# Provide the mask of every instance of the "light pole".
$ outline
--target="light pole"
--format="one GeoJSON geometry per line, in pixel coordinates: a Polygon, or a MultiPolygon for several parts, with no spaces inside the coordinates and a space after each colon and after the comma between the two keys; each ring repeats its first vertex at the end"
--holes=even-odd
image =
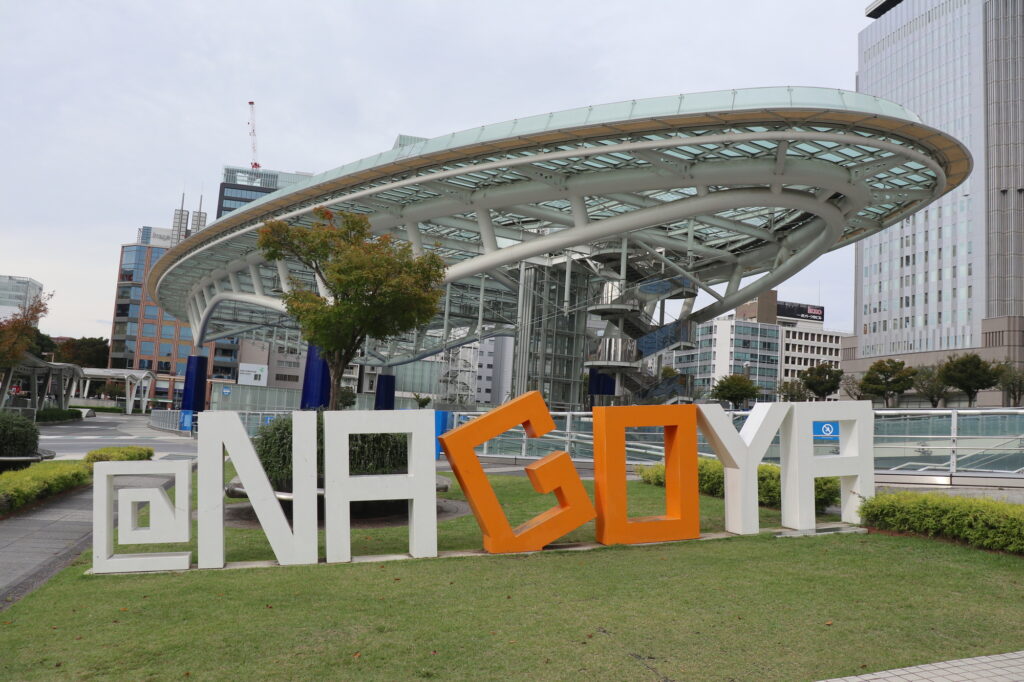
{"type": "MultiPolygon", "coordinates": [[[[751,366],[751,361],[745,361],[743,365],[744,371],[744,376],[749,382],[750,378],[751,366]]],[[[749,399],[744,399],[744,410],[749,409],[749,399]]]]}

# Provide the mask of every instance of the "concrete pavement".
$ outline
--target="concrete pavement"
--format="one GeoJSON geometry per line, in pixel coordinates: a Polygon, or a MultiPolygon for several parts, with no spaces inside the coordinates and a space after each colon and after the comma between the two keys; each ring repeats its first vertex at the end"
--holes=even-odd
{"type": "MultiPolygon", "coordinates": [[[[29,593],[71,562],[90,545],[92,532],[92,488],[86,487],[57,497],[29,510],[18,512],[0,522],[0,610],[29,593]]],[[[196,440],[150,429],[147,418],[102,413],[98,417],[67,424],[40,426],[40,446],[57,452],[56,459],[82,459],[90,450],[113,445],[136,445],[154,448],[156,459],[172,456],[194,457],[197,449],[196,440]]],[[[146,481],[127,478],[118,482],[118,486],[138,486],[146,481]]]]}

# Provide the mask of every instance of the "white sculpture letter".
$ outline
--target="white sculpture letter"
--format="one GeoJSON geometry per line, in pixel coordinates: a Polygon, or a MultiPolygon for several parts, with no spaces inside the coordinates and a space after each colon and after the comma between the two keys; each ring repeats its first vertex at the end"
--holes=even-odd
{"type": "Polygon", "coordinates": [[[698,426],[724,467],[725,527],[727,532],[739,534],[755,534],[759,533],[758,486],[757,468],[790,411],[790,403],[757,403],[753,407],[740,432],[736,431],[728,414],[717,404],[698,405],[698,426]]]}
{"type": "Polygon", "coordinates": [[[223,568],[225,563],[224,534],[224,491],[223,458],[226,449],[280,565],[317,564],[316,412],[294,412],[292,441],[293,465],[293,529],[286,518],[237,412],[203,412],[199,414],[198,562],[199,568],[223,568]]]}
{"type": "Polygon", "coordinates": [[[409,554],[414,557],[437,557],[435,446],[434,410],[402,411],[358,411],[328,412],[324,414],[325,462],[325,526],[327,562],[351,562],[350,519],[350,502],[365,501],[407,499],[409,503],[409,554]],[[349,466],[349,446],[350,434],[392,433],[407,434],[407,474],[351,476],[349,466]]]}
{"type": "Polygon", "coordinates": [[[781,444],[781,464],[782,526],[801,530],[815,529],[814,478],[839,476],[841,485],[841,512],[843,522],[860,524],[859,508],[862,499],[874,496],[874,435],[872,406],[869,401],[794,403],[790,417],[783,424],[781,444]],[[839,425],[839,455],[814,456],[813,421],[837,421],[839,425]]]}

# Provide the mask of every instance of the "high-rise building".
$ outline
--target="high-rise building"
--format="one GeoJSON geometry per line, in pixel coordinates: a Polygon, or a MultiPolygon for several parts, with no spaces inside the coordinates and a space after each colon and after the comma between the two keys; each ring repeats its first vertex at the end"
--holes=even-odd
{"type": "Polygon", "coordinates": [[[36,280],[26,277],[0,275],[0,320],[18,312],[21,308],[43,294],[43,285],[36,280]]]}
{"type": "MultiPolygon", "coordinates": [[[[187,321],[178,320],[158,306],[148,291],[146,278],[152,266],[173,243],[173,230],[144,226],[138,230],[136,242],[122,245],[117,280],[108,367],[153,370],[157,375],[150,400],[159,406],[169,407],[180,401],[188,355],[193,354],[193,339],[187,321]]],[[[236,339],[220,339],[204,345],[198,354],[212,358],[208,365],[208,376],[231,384],[236,380],[238,368],[238,347],[236,339]]]]}
{"type": "Polygon", "coordinates": [[[254,200],[288,186],[311,177],[312,173],[297,172],[291,173],[259,168],[225,166],[222,183],[219,188],[217,211],[216,217],[218,218],[254,200]]]}
{"type": "MultiPolygon", "coordinates": [[[[855,337],[844,343],[841,362],[845,371],[860,374],[879,358],[897,357],[913,365],[937,364],[956,352],[976,352],[990,360],[1024,362],[1024,49],[1024,4],[1016,0],[876,0],[866,11],[875,20],[859,34],[858,91],[895,101],[920,115],[924,123],[962,140],[974,156],[974,171],[962,185],[896,226],[857,242],[856,251],[855,337]]],[[[998,404],[999,394],[981,395],[982,404],[998,404]]]]}

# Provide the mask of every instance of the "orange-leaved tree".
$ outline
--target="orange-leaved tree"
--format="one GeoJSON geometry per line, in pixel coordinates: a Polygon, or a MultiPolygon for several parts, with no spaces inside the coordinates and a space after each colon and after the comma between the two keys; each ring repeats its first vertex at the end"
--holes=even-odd
{"type": "Polygon", "coordinates": [[[6,386],[9,379],[8,375],[21,360],[25,352],[31,350],[37,337],[37,323],[48,311],[48,302],[53,294],[43,294],[18,307],[18,311],[0,320],[0,386],[6,386]]]}

